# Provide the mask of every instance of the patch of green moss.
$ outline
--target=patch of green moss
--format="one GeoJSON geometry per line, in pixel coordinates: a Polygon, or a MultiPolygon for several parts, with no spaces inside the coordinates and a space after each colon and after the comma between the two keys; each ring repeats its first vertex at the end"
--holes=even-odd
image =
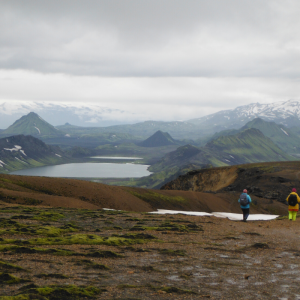
{"type": "Polygon", "coordinates": [[[5,284],[16,284],[28,281],[29,280],[25,280],[12,275],[8,273],[0,273],[0,283],[5,284]]]}
{"type": "Polygon", "coordinates": [[[0,261],[0,270],[4,271],[5,270],[10,270],[21,271],[25,271],[25,269],[19,266],[9,263],[2,261],[0,261]]]}
{"type": "Polygon", "coordinates": [[[12,216],[11,219],[32,219],[32,216],[28,215],[18,214],[19,215],[12,216]]]}
{"type": "Polygon", "coordinates": [[[24,227],[21,224],[16,221],[15,221],[8,219],[4,218],[0,218],[0,227],[5,227],[5,228],[13,226],[16,227],[24,227]]]}
{"type": "Polygon", "coordinates": [[[27,207],[25,207],[22,211],[22,213],[29,214],[27,213],[31,214],[36,212],[39,210],[37,208],[27,207]]]}
{"type": "Polygon", "coordinates": [[[180,224],[175,224],[171,222],[165,222],[157,226],[152,227],[150,226],[146,226],[136,225],[131,228],[130,231],[141,231],[148,230],[163,231],[167,231],[186,232],[196,232],[203,231],[202,227],[199,226],[195,224],[190,224],[186,225],[180,224]]]}
{"type": "Polygon", "coordinates": [[[127,239],[142,240],[140,241],[147,240],[151,240],[158,239],[154,236],[149,234],[141,233],[126,233],[128,234],[120,235],[113,235],[115,236],[122,237],[127,239]]]}
{"type": "Polygon", "coordinates": [[[68,250],[61,249],[41,248],[30,247],[11,245],[0,245],[0,252],[7,252],[20,253],[33,254],[37,253],[42,254],[50,254],[54,255],[65,256],[76,255],[76,253],[72,251],[68,250]]]}
{"type": "Polygon", "coordinates": [[[22,206],[12,206],[14,207],[8,206],[10,207],[4,207],[0,209],[0,213],[18,213],[22,210],[22,206]]]}
{"type": "Polygon", "coordinates": [[[60,286],[50,285],[52,286],[47,286],[35,288],[28,288],[30,289],[24,291],[27,295],[28,293],[41,295],[46,297],[50,299],[58,299],[71,300],[80,299],[85,297],[90,298],[94,298],[98,295],[105,291],[104,289],[100,289],[92,286],[82,287],[77,286],[73,285],[60,286]]]}
{"type": "Polygon", "coordinates": [[[89,234],[75,234],[67,236],[59,237],[44,237],[32,239],[25,241],[11,240],[10,244],[11,243],[15,243],[35,245],[70,245],[74,244],[95,245],[99,245],[122,246],[134,244],[145,243],[149,239],[155,239],[155,237],[148,235],[126,235],[120,236],[122,235],[116,235],[109,237],[102,237],[97,235],[89,234]]]}
{"type": "Polygon", "coordinates": [[[25,295],[8,296],[0,296],[0,300],[34,300],[32,299],[39,300],[48,300],[47,298],[40,296],[42,297],[36,298],[31,297],[31,295],[27,294],[23,294],[25,295]]]}
{"type": "MultiPolygon", "coordinates": [[[[30,226],[21,224],[15,222],[14,226],[9,229],[4,230],[0,230],[0,234],[16,234],[37,235],[45,235],[49,237],[61,236],[63,233],[70,232],[74,232],[78,230],[73,226],[69,225],[67,225],[63,226],[58,228],[59,227],[49,226],[40,226],[34,225],[30,226]]],[[[15,221],[7,220],[13,222],[15,221]]]]}
{"type": "Polygon", "coordinates": [[[57,221],[65,217],[64,215],[60,213],[50,212],[42,212],[32,218],[35,220],[48,221],[57,221]]]}

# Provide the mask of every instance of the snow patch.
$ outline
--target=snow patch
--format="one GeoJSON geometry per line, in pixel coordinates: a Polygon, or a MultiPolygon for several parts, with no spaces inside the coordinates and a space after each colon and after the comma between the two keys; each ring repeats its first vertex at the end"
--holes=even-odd
{"type": "Polygon", "coordinates": [[[18,150],[22,149],[22,147],[18,145],[14,145],[14,148],[8,149],[10,148],[4,148],[4,150],[11,151],[11,152],[16,151],[20,151],[18,150]]]}
{"type": "MultiPolygon", "coordinates": [[[[234,213],[216,212],[208,213],[204,212],[188,211],[181,211],[169,210],[159,209],[155,212],[149,212],[152,214],[180,214],[198,216],[213,216],[221,218],[227,218],[231,220],[238,221],[244,220],[243,219],[243,215],[241,214],[234,213]]],[[[264,220],[270,220],[275,219],[280,216],[279,215],[275,215],[255,214],[250,214],[248,218],[249,221],[264,220]]]]}
{"type": "Polygon", "coordinates": [[[288,137],[289,135],[286,131],[281,128],[282,132],[283,131],[288,137]]]}
{"type": "Polygon", "coordinates": [[[6,165],[1,159],[0,162],[2,165],[6,165]]]}
{"type": "Polygon", "coordinates": [[[25,156],[27,156],[24,151],[25,150],[20,150],[21,153],[25,156]]]}
{"type": "Polygon", "coordinates": [[[70,134],[65,134],[65,137],[71,137],[70,134]]]}
{"type": "Polygon", "coordinates": [[[39,134],[41,134],[40,129],[35,126],[33,127],[36,128],[38,130],[39,134]]]}
{"type": "Polygon", "coordinates": [[[20,150],[19,149],[15,148],[10,149],[8,148],[4,148],[4,150],[11,151],[11,152],[16,151],[20,150]]]}
{"type": "Polygon", "coordinates": [[[232,155],[228,155],[232,158],[235,159],[232,155]]]}
{"type": "Polygon", "coordinates": [[[16,157],[14,158],[21,162],[25,164],[27,164],[27,163],[23,161],[16,157]]]}
{"type": "Polygon", "coordinates": [[[62,157],[62,156],[58,154],[54,154],[57,155],[55,156],[62,157]]]}

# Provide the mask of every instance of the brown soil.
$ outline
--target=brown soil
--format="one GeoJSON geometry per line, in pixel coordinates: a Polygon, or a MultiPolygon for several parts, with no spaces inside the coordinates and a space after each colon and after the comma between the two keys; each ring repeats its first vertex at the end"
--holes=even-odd
{"type": "MultiPolygon", "coordinates": [[[[113,246],[105,245],[42,245],[30,246],[29,240],[43,235],[5,233],[1,235],[0,249],[4,244],[22,246],[28,249],[35,247],[47,249],[66,249],[74,251],[77,255],[59,256],[52,254],[32,253],[28,250],[18,253],[11,250],[0,251],[0,261],[13,264],[23,268],[24,270],[11,269],[7,270],[0,264],[1,272],[6,272],[29,282],[12,284],[0,283],[0,295],[11,296],[24,292],[26,285],[46,286],[57,285],[93,286],[103,290],[94,298],[99,299],[242,299],[297,299],[300,274],[299,252],[300,217],[295,223],[286,219],[269,221],[243,222],[235,222],[220,218],[177,215],[171,216],[161,216],[142,213],[116,212],[97,210],[83,211],[85,210],[33,207],[29,210],[24,207],[1,203],[0,208],[0,219],[13,220],[24,226],[45,226],[43,221],[31,219],[39,213],[48,212],[64,214],[64,218],[55,221],[48,221],[48,226],[59,227],[70,222],[79,228],[77,232],[63,234],[58,237],[67,236],[80,233],[108,237],[115,235],[134,234],[151,235],[157,239],[145,240],[144,244],[120,245],[113,246]],[[86,254],[97,251],[112,251],[123,256],[118,258],[110,257],[105,258],[88,256],[86,254]],[[166,226],[167,221],[171,229],[153,230],[161,226],[166,226]],[[133,226],[139,226],[140,231],[132,231],[133,226]],[[141,225],[151,229],[142,230],[141,225]],[[26,219],[16,216],[27,215],[26,219]],[[19,240],[15,242],[6,239],[19,240]]],[[[16,225],[12,224],[3,229],[10,230],[16,225]]]]}
{"type": "MultiPolygon", "coordinates": [[[[157,209],[167,209],[197,211],[214,212],[218,211],[227,212],[238,212],[240,211],[237,201],[240,192],[222,190],[218,193],[209,193],[190,191],[166,190],[152,190],[137,188],[110,186],[99,183],[78,180],[57,178],[38,177],[7,175],[0,175],[0,200],[10,203],[14,203],[69,208],[82,208],[91,209],[108,208],[120,210],[145,212],[154,211],[157,209]],[[179,197],[179,201],[175,200],[179,197]]],[[[282,214],[286,213],[286,205],[272,200],[251,195],[254,204],[251,209],[253,213],[269,213],[282,214]]]]}
{"type": "Polygon", "coordinates": [[[185,175],[181,176],[162,187],[163,190],[177,190],[201,192],[212,192],[218,195],[222,194],[226,194],[226,198],[231,197],[238,198],[238,195],[246,188],[252,199],[254,199],[258,209],[263,206],[272,213],[282,213],[286,208],[280,206],[278,202],[286,204],[286,198],[294,187],[300,191],[299,181],[300,179],[300,161],[282,162],[260,163],[207,169],[191,171],[185,175]],[[268,202],[270,204],[268,208],[265,206],[268,202]]]}

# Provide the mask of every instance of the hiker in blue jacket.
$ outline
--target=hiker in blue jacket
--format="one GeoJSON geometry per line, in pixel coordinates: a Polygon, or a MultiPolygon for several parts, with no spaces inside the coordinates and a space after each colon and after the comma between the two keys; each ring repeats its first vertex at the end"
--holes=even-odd
{"type": "Polygon", "coordinates": [[[252,201],[250,197],[247,193],[247,191],[248,190],[244,189],[242,194],[241,194],[239,199],[238,201],[243,212],[243,220],[245,223],[249,215],[250,204],[252,201]]]}

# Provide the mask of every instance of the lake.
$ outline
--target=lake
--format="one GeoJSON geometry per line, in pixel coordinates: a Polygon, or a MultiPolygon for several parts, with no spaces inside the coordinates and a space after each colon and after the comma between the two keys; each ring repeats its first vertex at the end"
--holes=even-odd
{"type": "MultiPolygon", "coordinates": [[[[66,164],[51,166],[38,167],[30,169],[26,169],[12,172],[9,174],[18,175],[36,176],[57,177],[80,178],[138,178],[152,174],[147,169],[150,165],[144,165],[128,163],[123,164],[113,163],[73,163],[69,164],[66,164]]],[[[110,157],[112,159],[116,158],[110,157]]]]}

